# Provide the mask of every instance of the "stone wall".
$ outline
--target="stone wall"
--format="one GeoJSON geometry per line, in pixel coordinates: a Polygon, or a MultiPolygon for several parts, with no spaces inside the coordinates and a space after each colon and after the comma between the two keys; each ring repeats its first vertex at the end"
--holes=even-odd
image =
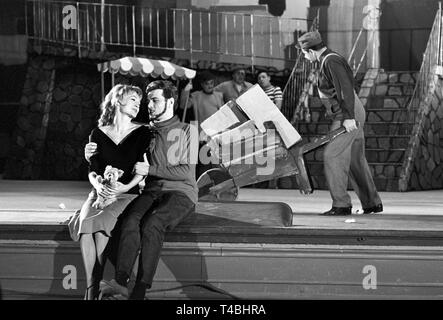
{"type": "Polygon", "coordinates": [[[403,167],[399,184],[400,191],[439,189],[443,188],[443,84],[443,79],[435,72],[432,76],[433,78],[428,95],[420,105],[413,133],[409,143],[407,155],[403,167]]]}
{"type": "Polygon", "coordinates": [[[57,70],[57,79],[54,91],[46,138],[45,152],[40,179],[50,180],[55,179],[82,180],[87,178],[87,164],[83,156],[84,145],[88,142],[90,132],[92,128],[96,126],[96,122],[99,112],[99,107],[101,100],[101,96],[100,75],[93,66],[85,66],[79,63],[75,67],[71,66],[64,67],[57,70]]]}
{"type": "Polygon", "coordinates": [[[49,117],[49,111],[55,78],[55,62],[54,58],[42,57],[38,57],[29,61],[27,74],[20,103],[17,120],[17,125],[12,139],[10,156],[6,162],[5,171],[5,178],[19,179],[37,179],[40,175],[42,158],[44,157],[45,140],[49,117]]]}
{"type": "Polygon", "coordinates": [[[85,60],[72,59],[72,60],[41,55],[42,56],[31,56],[29,60],[28,69],[18,112],[18,119],[11,143],[11,151],[5,166],[4,179],[46,179],[83,180],[87,178],[87,165],[83,157],[83,148],[98,115],[100,99],[100,77],[95,65],[85,60]]]}

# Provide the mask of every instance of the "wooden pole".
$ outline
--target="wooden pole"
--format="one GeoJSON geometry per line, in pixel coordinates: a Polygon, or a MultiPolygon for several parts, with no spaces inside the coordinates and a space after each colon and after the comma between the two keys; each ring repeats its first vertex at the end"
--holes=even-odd
{"type": "Polygon", "coordinates": [[[105,0],[101,0],[101,42],[100,51],[103,52],[104,52],[105,48],[104,39],[105,19],[104,21],[105,9],[105,0]]]}

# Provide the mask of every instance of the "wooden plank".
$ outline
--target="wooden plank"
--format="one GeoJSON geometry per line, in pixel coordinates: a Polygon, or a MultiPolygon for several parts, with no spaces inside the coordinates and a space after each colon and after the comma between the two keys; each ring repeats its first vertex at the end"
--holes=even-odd
{"type": "Polygon", "coordinates": [[[212,137],[239,123],[240,121],[233,111],[231,110],[232,102],[228,102],[219,109],[219,110],[204,121],[200,125],[202,129],[208,136],[212,137]]]}
{"type": "Polygon", "coordinates": [[[250,119],[254,121],[259,131],[263,132],[267,131],[264,125],[265,121],[272,121],[280,135],[286,147],[289,148],[302,139],[297,131],[284,116],[261,88],[258,84],[253,86],[246,92],[236,99],[236,103],[240,106],[250,119]]]}
{"type": "Polygon", "coordinates": [[[260,227],[286,227],[292,225],[292,211],[289,206],[283,203],[255,203],[238,201],[230,202],[216,202],[200,201],[197,205],[195,218],[186,222],[181,225],[205,225],[220,226],[224,224],[231,225],[242,225],[260,227]]]}

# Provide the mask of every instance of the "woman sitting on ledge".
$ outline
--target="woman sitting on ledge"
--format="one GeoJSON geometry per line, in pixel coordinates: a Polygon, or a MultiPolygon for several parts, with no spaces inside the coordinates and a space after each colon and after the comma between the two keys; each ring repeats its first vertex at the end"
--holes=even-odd
{"type": "Polygon", "coordinates": [[[132,175],[134,164],[138,161],[143,161],[143,155],[148,146],[151,139],[151,131],[143,125],[131,122],[138,115],[142,93],[141,88],[120,84],[113,87],[104,100],[101,106],[101,114],[98,124],[98,128],[93,129],[90,136],[90,142],[97,143],[97,153],[90,158],[89,175],[89,180],[93,188],[78,214],[73,216],[69,224],[70,233],[73,241],[80,241],[80,245],[85,268],[87,289],[85,295],[85,301],[99,298],[99,285],[103,276],[104,266],[106,258],[104,252],[118,217],[129,203],[139,194],[139,184],[143,179],[142,175],[132,175]],[[111,166],[120,172],[121,177],[112,187],[101,182],[107,166],[111,166]],[[110,204],[106,204],[106,199],[112,199],[110,204]],[[98,203],[104,199],[104,206],[98,203]]]}

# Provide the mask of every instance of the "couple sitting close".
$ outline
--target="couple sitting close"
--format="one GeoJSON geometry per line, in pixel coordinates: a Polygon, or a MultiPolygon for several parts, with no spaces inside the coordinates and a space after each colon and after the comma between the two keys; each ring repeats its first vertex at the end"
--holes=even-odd
{"type": "Polygon", "coordinates": [[[89,180],[93,188],[78,215],[73,216],[69,224],[71,236],[75,241],[79,241],[85,268],[87,289],[85,295],[86,300],[98,299],[101,294],[121,294],[131,299],[144,299],[146,290],[151,287],[162,249],[165,232],[171,230],[194,211],[198,196],[198,191],[195,179],[195,166],[188,161],[191,141],[189,125],[181,122],[174,113],[177,100],[177,89],[171,82],[160,80],[149,84],[146,89],[151,126],[145,126],[132,121],[138,114],[143,93],[139,87],[119,84],[113,87],[102,103],[98,127],[92,130],[89,143],[85,146],[85,157],[90,162],[89,171],[89,180]],[[115,267],[115,278],[106,283],[106,287],[100,293],[100,282],[103,277],[105,262],[108,257],[115,267]],[[137,269],[135,285],[129,294],[128,283],[133,269],[137,269]],[[108,173],[120,176],[119,181],[109,185],[104,182],[108,173]],[[168,140],[168,133],[172,130],[178,133],[178,142],[168,140]],[[139,183],[146,178],[144,189],[139,193],[139,183]],[[176,153],[168,154],[172,147],[178,149],[176,153]],[[102,199],[108,199],[108,205],[104,207],[102,199]]]}

